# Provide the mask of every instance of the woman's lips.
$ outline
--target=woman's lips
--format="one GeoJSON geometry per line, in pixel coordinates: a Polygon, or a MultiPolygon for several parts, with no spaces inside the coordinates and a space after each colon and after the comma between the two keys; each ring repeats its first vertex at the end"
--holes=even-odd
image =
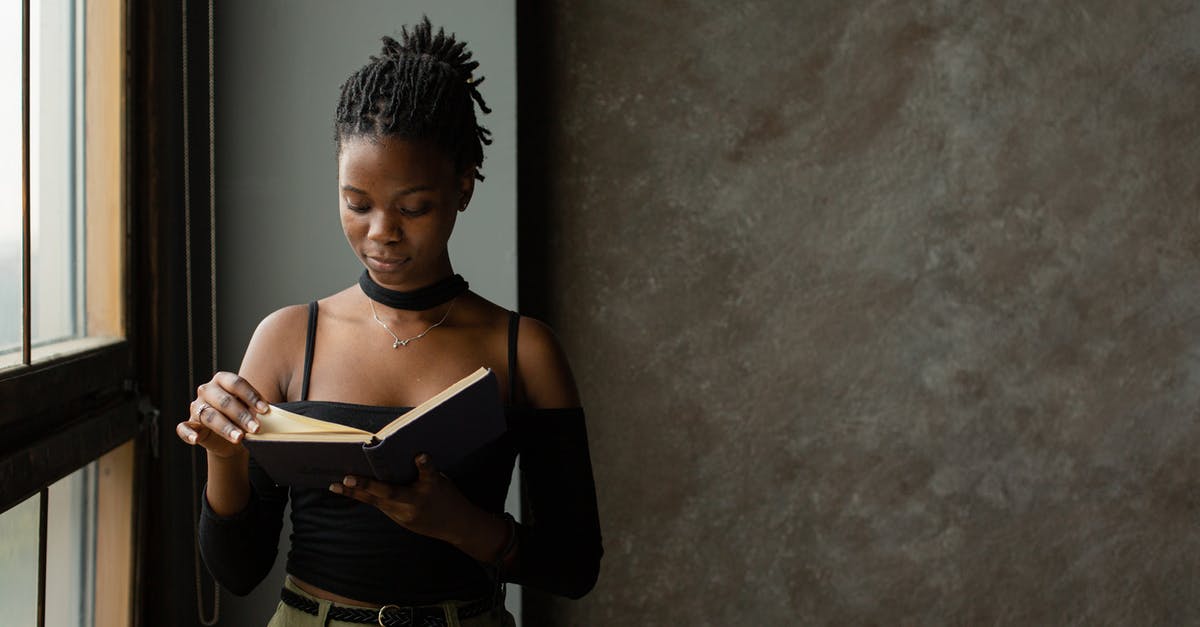
{"type": "Polygon", "coordinates": [[[371,268],[378,271],[390,271],[394,270],[410,260],[406,257],[398,258],[384,258],[368,256],[365,258],[371,268]]]}

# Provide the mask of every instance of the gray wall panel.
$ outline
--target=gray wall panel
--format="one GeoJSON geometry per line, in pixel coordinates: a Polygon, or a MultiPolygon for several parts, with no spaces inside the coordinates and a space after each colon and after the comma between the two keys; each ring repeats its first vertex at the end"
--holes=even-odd
{"type": "Polygon", "coordinates": [[[672,1],[550,2],[549,97],[558,105],[548,141],[550,318],[572,356],[588,413],[607,552],[598,589],[578,604],[528,595],[525,614],[533,624],[1180,624],[1200,622],[1200,526],[1200,178],[1200,7],[1190,2],[672,1]]]}

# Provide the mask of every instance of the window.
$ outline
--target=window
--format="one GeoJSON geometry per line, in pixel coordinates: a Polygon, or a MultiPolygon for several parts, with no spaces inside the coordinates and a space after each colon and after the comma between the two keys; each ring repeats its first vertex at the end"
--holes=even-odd
{"type": "Polygon", "coordinates": [[[39,532],[40,508],[39,496],[34,496],[0,515],[0,606],[6,608],[7,618],[16,624],[33,624],[36,620],[36,606],[27,602],[38,597],[39,532]]]}
{"type": "MultiPolygon", "coordinates": [[[[56,600],[46,606],[45,624],[69,627],[92,626],[95,590],[97,463],[92,463],[50,486],[46,504],[46,597],[56,600]]],[[[37,622],[37,606],[29,601],[38,598],[39,572],[39,540],[42,506],[40,493],[0,515],[0,607],[5,608],[5,619],[13,624],[29,625],[37,622]]]]}
{"type": "MultiPolygon", "coordinates": [[[[22,181],[22,118],[23,96],[20,90],[6,90],[0,102],[0,197],[3,209],[0,213],[0,366],[15,363],[21,347],[22,335],[22,219],[21,215],[22,181]]],[[[22,8],[20,3],[0,3],[0,26],[6,30],[0,38],[0,83],[7,85],[22,85],[22,8]]]]}
{"type": "Polygon", "coordinates": [[[83,257],[84,245],[78,235],[82,232],[85,207],[80,176],[84,173],[82,119],[85,91],[82,68],[84,28],[77,28],[79,8],[73,0],[35,0],[30,3],[30,31],[29,54],[29,153],[28,167],[30,271],[30,339],[33,348],[38,349],[87,335],[84,323],[83,257]]]}
{"type": "Polygon", "coordinates": [[[25,92],[10,92],[0,105],[0,140],[5,148],[0,161],[0,193],[5,200],[0,231],[0,367],[28,365],[111,343],[122,336],[121,317],[119,237],[121,223],[119,189],[111,188],[120,178],[120,137],[120,111],[103,92],[119,92],[120,76],[92,62],[87,48],[105,44],[105,33],[85,27],[100,13],[80,0],[29,0],[28,58],[22,42],[22,5],[6,2],[0,20],[11,31],[0,46],[0,79],[18,85],[23,84],[24,63],[28,63],[28,83],[25,92]],[[28,98],[28,118],[23,120],[24,98],[28,98]],[[23,311],[28,296],[29,312],[23,311]],[[117,79],[115,86],[104,79],[117,79]]]}
{"type": "Polygon", "coordinates": [[[24,0],[0,4],[0,81],[23,87],[0,96],[0,431],[0,561],[0,602],[6,624],[72,625],[128,624],[131,559],[133,437],[137,431],[138,416],[125,323],[124,95],[125,91],[124,7],[122,0],[24,0]]]}

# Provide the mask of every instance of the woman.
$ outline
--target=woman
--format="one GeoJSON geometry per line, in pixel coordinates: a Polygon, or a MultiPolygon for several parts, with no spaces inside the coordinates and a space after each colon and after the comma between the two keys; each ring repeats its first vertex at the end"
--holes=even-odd
{"type": "Polygon", "coordinates": [[[284,506],[291,499],[293,533],[282,600],[270,625],[413,624],[505,625],[513,621],[502,606],[503,582],[510,581],[578,599],[594,585],[602,552],[583,414],[567,360],[549,328],[478,297],[454,271],[446,247],[458,215],[469,206],[489,132],[476,123],[475,104],[486,113],[470,51],[425,20],[397,41],[385,37],[382,51],[343,84],[335,122],[341,221],[348,243],[366,268],[355,285],[313,303],[282,308],[263,320],[253,335],[238,374],[220,372],[198,389],[188,419],[176,426],[180,439],[207,450],[208,474],[199,533],[206,564],[225,588],[245,595],[264,578],[274,562],[284,506]],[[272,403],[296,412],[373,431],[482,365],[492,368],[499,378],[510,430],[462,467],[439,472],[438,460],[417,456],[418,480],[404,487],[353,476],[324,490],[291,490],[274,484],[242,447],[243,434],[259,429],[255,416],[272,403]],[[502,510],[515,457],[520,452],[532,524],[518,524],[502,510]]]}

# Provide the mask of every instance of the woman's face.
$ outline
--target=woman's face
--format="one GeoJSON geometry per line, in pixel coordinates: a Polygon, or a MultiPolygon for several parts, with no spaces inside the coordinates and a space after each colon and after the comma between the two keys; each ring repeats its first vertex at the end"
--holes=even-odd
{"type": "Polygon", "coordinates": [[[395,138],[352,137],[343,141],[339,162],[340,218],[349,244],[377,283],[395,290],[410,290],[423,287],[452,274],[447,245],[458,211],[464,210],[473,190],[474,176],[456,173],[452,160],[432,142],[395,138]]]}

